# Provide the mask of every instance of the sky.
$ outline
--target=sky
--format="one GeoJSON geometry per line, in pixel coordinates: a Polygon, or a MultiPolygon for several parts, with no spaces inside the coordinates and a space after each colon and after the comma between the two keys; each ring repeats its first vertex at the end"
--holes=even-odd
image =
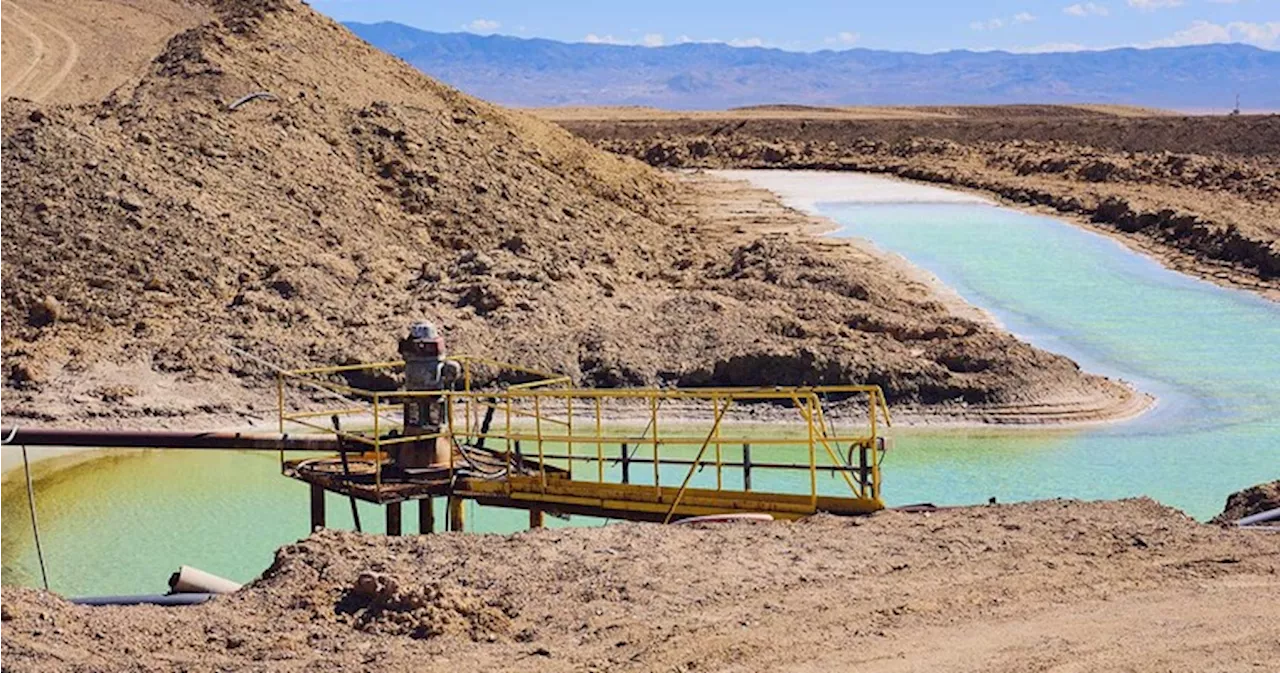
{"type": "Polygon", "coordinates": [[[977,0],[645,0],[637,3],[608,0],[469,0],[465,3],[436,0],[310,0],[313,7],[341,21],[394,21],[425,30],[549,38],[569,42],[598,42],[658,46],[694,41],[709,41],[801,51],[860,47],[901,51],[934,52],[958,49],[1030,52],[1240,42],[1275,50],[1280,48],[1280,0],[977,0]]]}

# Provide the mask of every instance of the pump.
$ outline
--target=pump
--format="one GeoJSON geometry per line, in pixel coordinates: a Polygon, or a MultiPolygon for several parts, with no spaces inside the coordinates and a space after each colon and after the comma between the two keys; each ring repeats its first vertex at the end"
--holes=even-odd
{"type": "MultiPolygon", "coordinates": [[[[406,396],[403,407],[405,436],[428,436],[420,441],[403,444],[393,457],[393,462],[402,469],[422,469],[448,467],[451,449],[450,439],[441,436],[443,427],[447,422],[447,408],[442,395],[416,395],[406,396]]],[[[432,323],[423,321],[412,324],[407,336],[400,340],[398,350],[405,363],[405,390],[411,392],[443,391],[449,389],[460,376],[461,368],[457,362],[447,359],[444,340],[432,323]]]]}

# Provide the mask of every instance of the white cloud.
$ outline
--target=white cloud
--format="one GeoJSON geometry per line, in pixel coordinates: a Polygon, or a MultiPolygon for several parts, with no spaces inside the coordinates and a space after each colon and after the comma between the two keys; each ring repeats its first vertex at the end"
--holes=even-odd
{"type": "Polygon", "coordinates": [[[749,37],[747,38],[738,38],[732,39],[726,42],[729,46],[740,47],[761,47],[765,45],[764,39],[757,37],[749,37]]]}
{"type": "Polygon", "coordinates": [[[594,33],[590,33],[583,37],[583,42],[594,44],[624,44],[625,42],[618,39],[610,34],[602,35],[598,35],[594,33]]]}
{"type": "Polygon", "coordinates": [[[1181,30],[1166,38],[1136,45],[1140,48],[1167,47],[1220,43],[1241,42],[1264,48],[1280,46],[1280,22],[1253,23],[1245,22],[1234,22],[1224,25],[1202,20],[1196,20],[1188,28],[1181,30]]]}
{"type": "Polygon", "coordinates": [[[1079,17],[1092,16],[1107,16],[1110,14],[1109,9],[1105,6],[1090,2],[1084,2],[1071,5],[1063,9],[1063,13],[1070,15],[1079,17]]]}
{"type": "Polygon", "coordinates": [[[1001,29],[1007,26],[1024,24],[1034,22],[1037,17],[1029,12],[1019,12],[1009,19],[997,18],[970,22],[969,26],[972,30],[979,31],[989,31],[1001,29]]]}
{"type": "Polygon", "coordinates": [[[492,33],[500,27],[500,22],[494,20],[478,18],[462,26],[465,30],[478,33],[492,33]]]}
{"type": "Polygon", "coordinates": [[[849,31],[840,31],[836,36],[824,38],[824,43],[829,44],[836,44],[850,46],[856,43],[861,38],[860,33],[849,31]]]}
{"type": "Polygon", "coordinates": [[[1010,50],[1014,53],[1025,53],[1029,54],[1046,53],[1075,52],[1089,50],[1086,46],[1078,43],[1062,42],[1055,43],[1047,43],[1025,47],[1014,48],[1010,50]]]}
{"type": "Polygon", "coordinates": [[[1129,6],[1145,12],[1155,11],[1160,9],[1178,7],[1184,5],[1184,0],[1126,0],[1129,6]]]}
{"type": "Polygon", "coordinates": [[[1234,36],[1239,36],[1240,41],[1262,47],[1271,47],[1280,46],[1280,21],[1261,23],[1235,22],[1228,24],[1228,28],[1234,36]]]}
{"type": "Polygon", "coordinates": [[[654,33],[644,34],[641,40],[641,44],[648,47],[658,47],[664,45],[664,38],[662,34],[654,33]]]}

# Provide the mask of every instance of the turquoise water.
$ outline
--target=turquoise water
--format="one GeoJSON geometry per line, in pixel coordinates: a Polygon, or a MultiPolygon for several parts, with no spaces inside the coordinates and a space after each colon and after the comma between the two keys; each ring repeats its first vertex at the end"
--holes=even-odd
{"type": "Polygon", "coordinates": [[[890,498],[976,503],[991,495],[1006,500],[1058,497],[1103,498],[1148,495],[1203,519],[1219,512],[1228,493],[1280,476],[1280,306],[1244,292],[1226,289],[1170,271],[1109,239],[1057,220],[984,205],[962,204],[869,205],[825,204],[819,210],[843,226],[838,235],[863,237],[931,272],[973,304],[986,308],[1012,332],[1039,347],[1070,356],[1087,370],[1127,380],[1160,398],[1156,409],[1126,423],[1069,431],[895,433],[897,449],[887,462],[890,498]]]}
{"type": "MultiPolygon", "coordinates": [[[[1161,398],[1157,409],[1124,424],[1072,430],[898,430],[884,467],[884,494],[890,505],[925,501],[953,504],[1055,497],[1110,498],[1147,494],[1204,519],[1218,512],[1228,493],[1280,474],[1280,307],[1242,292],[1226,290],[1170,272],[1111,241],[1054,220],[981,205],[922,205],[860,206],[832,204],[821,210],[844,225],[844,234],[866,237],[932,271],[973,303],[991,310],[1010,330],[1044,348],[1069,355],[1089,370],[1127,379],[1161,398]]],[[[308,508],[306,487],[281,475],[274,453],[171,451],[121,455],[55,472],[36,481],[37,507],[52,589],[70,595],[163,591],[166,577],[182,563],[247,582],[269,565],[276,548],[306,535],[308,508]]],[[[40,584],[22,476],[10,474],[3,488],[3,584],[40,584]]],[[[468,506],[467,519],[470,530],[511,533],[527,526],[526,513],[468,506]]],[[[755,476],[755,487],[807,491],[807,476],[763,473],[755,476]]],[[[351,527],[347,501],[331,495],[327,507],[330,527],[351,527]]],[[[362,505],[365,530],[382,530],[382,511],[362,505]]],[[[548,517],[548,526],[600,524],[577,516],[570,522],[548,517]]],[[[404,508],[404,529],[417,530],[416,507],[404,508]]],[[[824,475],[821,490],[839,493],[839,482],[824,475]]],[[[704,469],[693,485],[713,484],[713,472],[704,469]]],[[[668,469],[662,483],[678,483],[684,473],[668,469]]],[[[725,475],[727,485],[741,483],[737,473],[725,475]]],[[[652,473],[636,466],[637,481],[652,473]]],[[[437,503],[437,521],[443,521],[443,503],[437,503]]]]}

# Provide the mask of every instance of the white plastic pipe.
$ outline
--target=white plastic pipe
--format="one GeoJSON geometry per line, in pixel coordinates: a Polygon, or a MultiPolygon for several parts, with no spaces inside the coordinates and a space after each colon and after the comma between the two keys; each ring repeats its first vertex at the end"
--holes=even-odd
{"type": "Polygon", "coordinates": [[[203,593],[224,594],[231,593],[241,588],[241,584],[206,572],[189,566],[183,565],[170,577],[169,582],[170,589],[174,593],[203,593]]]}

